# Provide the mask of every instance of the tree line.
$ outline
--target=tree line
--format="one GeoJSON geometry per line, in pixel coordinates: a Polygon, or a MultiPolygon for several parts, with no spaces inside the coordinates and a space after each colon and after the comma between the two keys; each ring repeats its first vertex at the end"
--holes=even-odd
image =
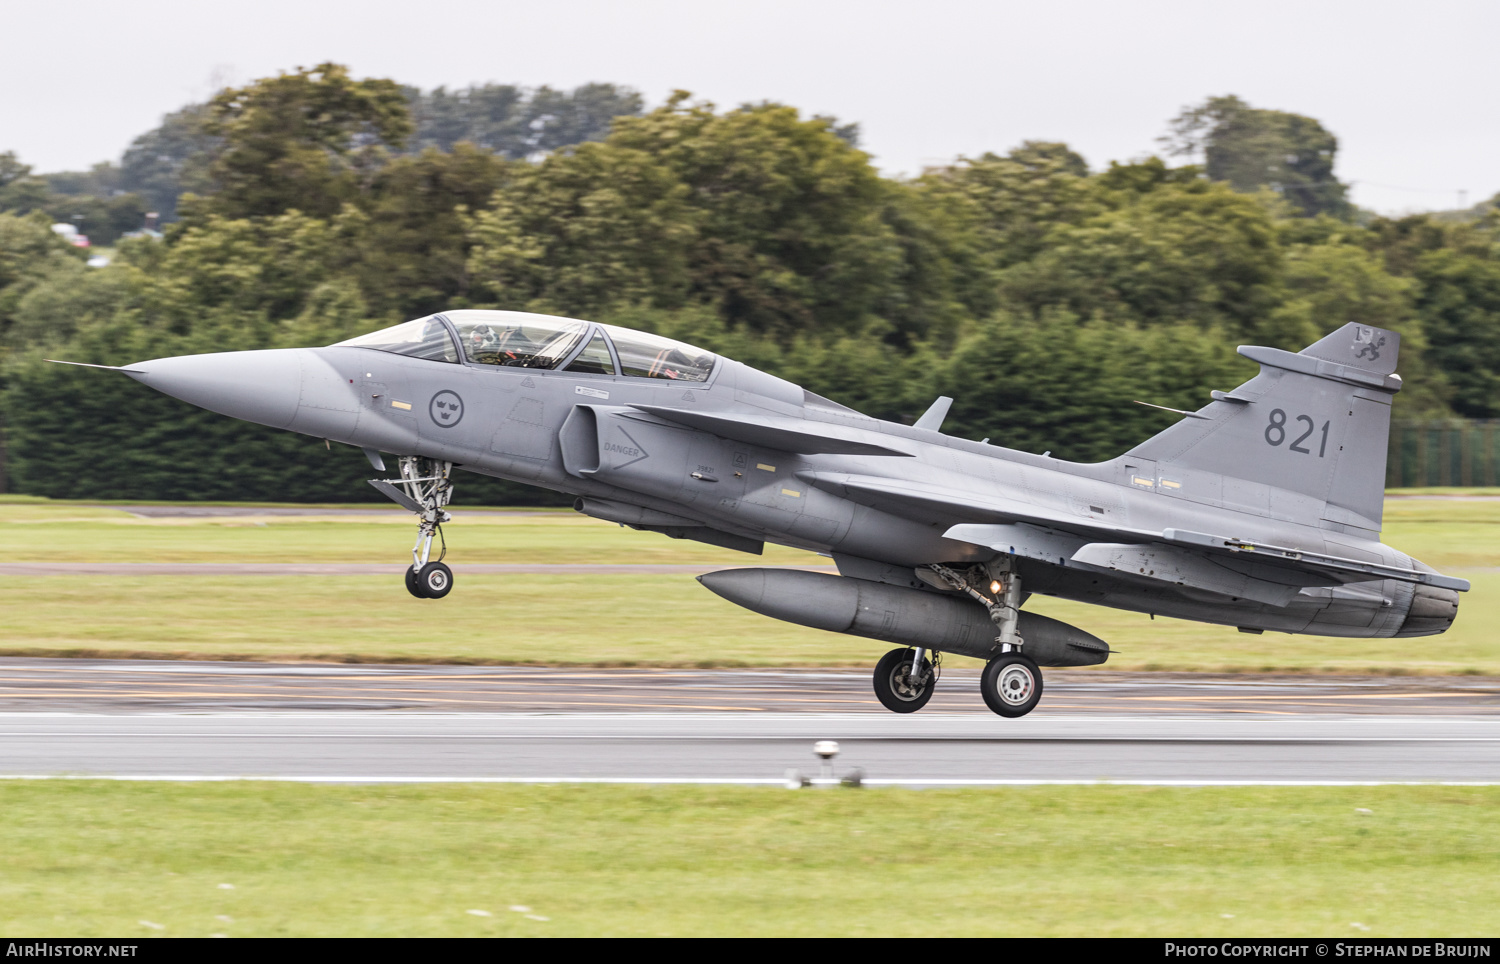
{"type": "MultiPolygon", "coordinates": [[[[909,420],[940,393],[955,397],[948,432],[1079,461],[1111,458],[1173,419],[1134,400],[1193,410],[1255,371],[1232,350],[1245,342],[1297,350],[1350,320],[1399,330],[1406,342],[1397,417],[1500,416],[1500,214],[1490,202],[1469,218],[1376,218],[1353,207],[1334,174],[1337,140],[1314,119],[1214,97],[1169,121],[1162,156],[1094,169],[1063,143],[1030,142],[901,178],[883,177],[858,146],[858,127],[770,102],[723,110],[680,92],[650,111],[633,91],[601,84],[564,92],[492,86],[424,93],[325,64],[226,90],[141,138],[159,147],[155,207],[170,210],[163,238],[122,239],[108,268],[89,268],[49,225],[32,173],[0,179],[0,351],[5,351],[3,405],[12,489],[62,497],[355,500],[368,469],[359,453],[202,413],[114,375],[42,363],[43,355],[110,364],[181,353],[324,344],[443,308],[498,307],[578,316],[661,332],[718,351],[878,417],[909,420]]],[[[534,490],[467,479],[460,492],[478,501],[544,498],[534,490]]]]}

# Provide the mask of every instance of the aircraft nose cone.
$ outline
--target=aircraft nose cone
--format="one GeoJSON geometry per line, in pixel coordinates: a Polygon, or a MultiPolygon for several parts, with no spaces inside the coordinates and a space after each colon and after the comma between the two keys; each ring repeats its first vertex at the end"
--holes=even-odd
{"type": "Polygon", "coordinates": [[[279,428],[288,428],[297,414],[301,392],[302,376],[301,349],[277,349],[180,356],[155,359],[129,366],[137,371],[130,376],[150,387],[199,407],[235,418],[279,428]]]}

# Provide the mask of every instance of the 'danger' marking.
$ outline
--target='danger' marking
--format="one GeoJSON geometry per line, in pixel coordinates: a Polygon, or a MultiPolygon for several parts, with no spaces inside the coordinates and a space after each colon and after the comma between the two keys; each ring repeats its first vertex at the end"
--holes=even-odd
{"type": "Polygon", "coordinates": [[[634,464],[649,457],[649,453],[621,426],[616,426],[617,431],[625,438],[625,442],[606,441],[602,447],[606,451],[618,456],[612,469],[618,470],[634,464]]]}

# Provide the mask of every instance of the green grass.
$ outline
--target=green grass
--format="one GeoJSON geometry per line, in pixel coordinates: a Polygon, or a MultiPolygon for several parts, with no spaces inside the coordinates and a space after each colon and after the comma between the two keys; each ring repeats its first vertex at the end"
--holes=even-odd
{"type": "Polygon", "coordinates": [[[1382,541],[1441,570],[1481,567],[1500,567],[1500,501],[1412,500],[1387,501],[1382,541]]]}
{"type": "Polygon", "coordinates": [[[0,784],[7,840],[0,852],[0,930],[54,936],[736,935],[1437,936],[1492,935],[1500,924],[1500,854],[1493,828],[1500,816],[1500,790],[1492,788],[1143,788],[1061,787],[970,790],[784,790],[777,788],[455,785],[391,787],[266,783],[192,784],[62,781],[0,784]]]}
{"type": "MultiPolygon", "coordinates": [[[[409,549],[414,528],[406,513],[392,513],[388,519],[340,516],[257,516],[145,519],[109,506],[0,497],[0,551],[8,561],[177,562],[344,562],[399,561],[409,549]]],[[[471,562],[575,563],[827,564],[815,554],[769,545],[763,558],[627,529],[570,512],[456,509],[457,519],[448,528],[456,560],[471,562]]],[[[1384,541],[1439,568],[1500,566],[1500,502],[1412,499],[1387,502],[1384,541]]]]}
{"type": "Polygon", "coordinates": [[[9,654],[41,654],[290,658],[587,664],[765,665],[868,663],[882,644],[767,619],[718,599],[689,576],[586,575],[582,576],[460,574],[460,587],[441,602],[411,598],[397,576],[233,577],[72,577],[11,578],[0,584],[0,639],[9,654]]]}
{"type": "MultiPolygon", "coordinates": [[[[0,651],[12,655],[94,655],[221,658],[428,661],[617,665],[750,666],[867,665],[887,647],[877,641],[808,629],[754,614],[712,595],[688,575],[460,575],[459,587],[441,602],[415,600],[390,576],[11,577],[0,583],[0,651]]],[[[1027,608],[1069,621],[1109,641],[1118,652],[1107,669],[1500,674],[1500,639],[1491,629],[1500,619],[1500,573],[1478,573],[1456,628],[1439,638],[1412,640],[1351,640],[1277,634],[1247,636],[1229,628],[1169,620],[1036,596],[1027,608]]],[[[955,656],[949,665],[971,665],[955,656]]]]}
{"type": "MultiPolygon", "coordinates": [[[[416,525],[407,513],[391,513],[390,519],[338,516],[253,516],[202,518],[138,518],[113,507],[0,503],[0,550],[7,561],[70,562],[269,563],[282,562],[408,562],[416,525]]],[[[455,521],[445,528],[455,562],[484,563],[718,564],[825,565],[828,559],[803,551],[768,545],[765,556],[756,557],[687,540],[672,540],[654,533],[641,533],[567,511],[512,514],[455,509],[455,521]]]]}
{"type": "MultiPolygon", "coordinates": [[[[773,546],[760,558],[628,529],[570,514],[503,515],[470,510],[447,528],[459,587],[443,602],[416,601],[388,576],[80,576],[12,577],[0,582],[0,651],[13,654],[196,655],[220,657],[688,665],[865,665],[883,649],[877,642],[796,627],[747,612],[710,594],[687,575],[487,575],[462,572],[464,563],[627,563],[730,565],[827,565],[827,558],[773,546]]],[[[1108,669],[1500,674],[1500,570],[1500,541],[1500,503],[1402,499],[1387,504],[1386,541],[1445,571],[1466,575],[1474,584],[1450,633],[1416,640],[1356,640],[1277,634],[1247,636],[1234,630],[1035,597],[1027,608],[1073,623],[1109,641],[1117,651],[1108,669]]],[[[142,520],[113,508],[0,500],[0,557],[8,561],[267,562],[402,562],[413,527],[403,515],[388,521],[333,516],[142,520]]]]}

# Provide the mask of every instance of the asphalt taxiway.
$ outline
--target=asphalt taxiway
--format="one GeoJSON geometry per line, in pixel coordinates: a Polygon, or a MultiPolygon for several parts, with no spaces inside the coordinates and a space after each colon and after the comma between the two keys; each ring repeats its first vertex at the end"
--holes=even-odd
{"type": "Polygon", "coordinates": [[[973,671],[949,672],[929,708],[908,716],[890,714],[874,702],[866,672],[600,669],[0,659],[0,775],[192,779],[257,778],[354,781],[501,780],[594,780],[782,782],[788,768],[818,775],[813,740],[839,741],[833,777],[861,769],[868,782],[902,784],[1096,782],[1191,784],[1259,783],[1500,782],[1500,681],[1483,678],[1214,677],[1183,674],[1050,673],[1042,707],[1022,720],[1004,720],[984,710],[973,671]]]}

